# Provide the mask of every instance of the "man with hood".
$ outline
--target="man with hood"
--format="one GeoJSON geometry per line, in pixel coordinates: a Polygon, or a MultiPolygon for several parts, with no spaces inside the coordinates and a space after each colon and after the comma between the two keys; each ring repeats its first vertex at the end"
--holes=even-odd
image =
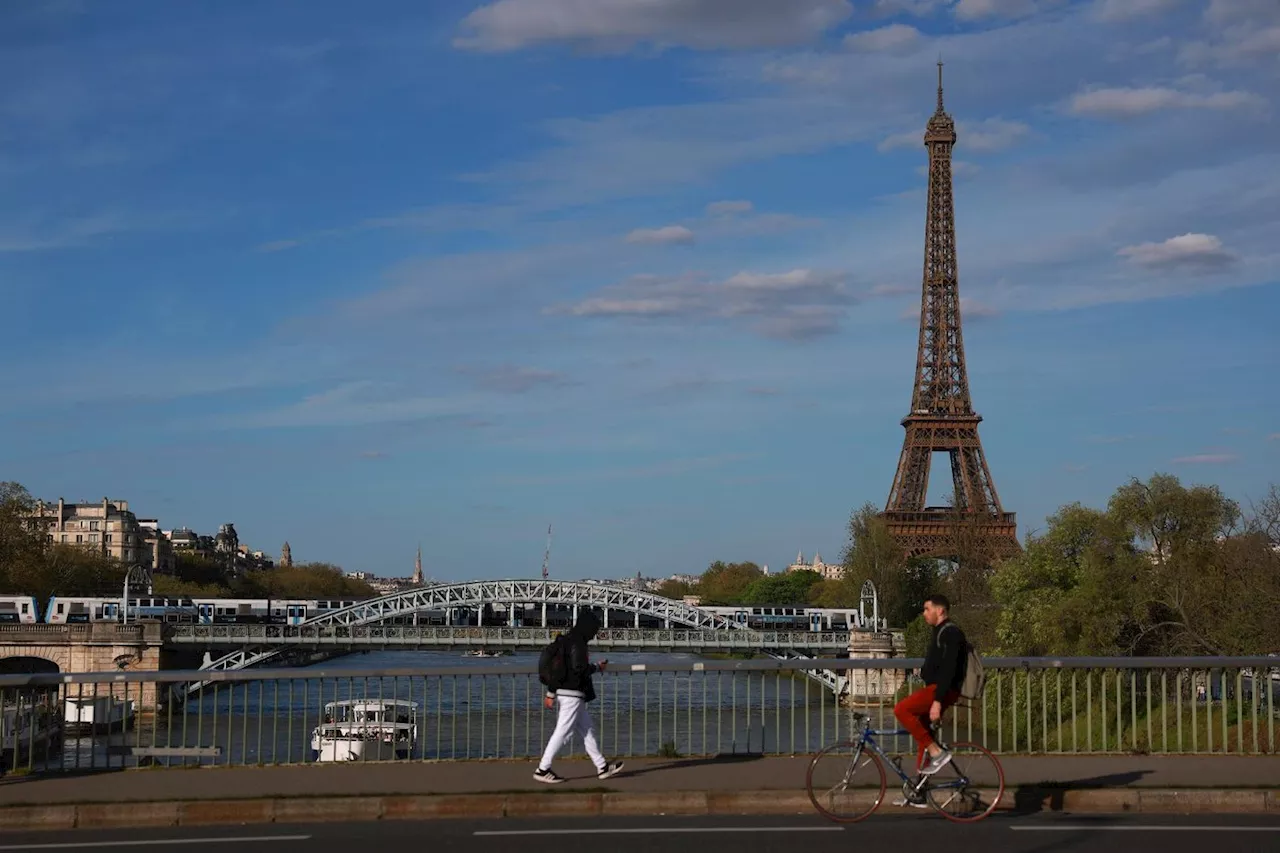
{"type": "Polygon", "coordinates": [[[536,781],[551,784],[567,781],[551,769],[551,764],[567,738],[575,730],[581,737],[585,750],[596,767],[598,779],[607,779],[620,771],[624,765],[622,761],[607,762],[599,748],[592,719],[587,704],[596,698],[592,678],[593,673],[604,670],[607,661],[591,664],[586,644],[595,637],[599,629],[599,621],[592,611],[588,610],[580,615],[575,625],[558,641],[563,645],[564,663],[563,677],[558,684],[548,684],[544,704],[549,709],[555,701],[558,706],[557,722],[534,776],[536,781]]]}

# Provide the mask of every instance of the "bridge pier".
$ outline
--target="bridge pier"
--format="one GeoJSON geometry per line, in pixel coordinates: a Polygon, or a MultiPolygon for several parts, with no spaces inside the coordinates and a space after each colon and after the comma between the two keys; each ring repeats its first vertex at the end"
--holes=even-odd
{"type": "MultiPolygon", "coordinates": [[[[111,676],[123,671],[157,672],[165,668],[171,653],[163,649],[163,626],[156,621],[133,624],[97,623],[69,625],[44,624],[0,626],[0,659],[12,657],[33,657],[53,662],[62,673],[103,673],[103,683],[72,687],[69,695],[74,696],[82,689],[85,696],[106,695],[110,690],[116,697],[125,698],[122,685],[111,683],[111,676]]],[[[134,688],[127,697],[136,702],[139,710],[153,710],[156,702],[155,683],[148,683],[134,688]]]]}
{"type": "MultiPolygon", "coordinates": [[[[843,678],[839,690],[839,701],[846,707],[881,705],[891,701],[906,682],[907,673],[898,669],[853,669],[843,678]]],[[[901,632],[879,631],[858,631],[850,634],[849,659],[880,660],[901,657],[905,654],[905,641],[901,632]]]]}

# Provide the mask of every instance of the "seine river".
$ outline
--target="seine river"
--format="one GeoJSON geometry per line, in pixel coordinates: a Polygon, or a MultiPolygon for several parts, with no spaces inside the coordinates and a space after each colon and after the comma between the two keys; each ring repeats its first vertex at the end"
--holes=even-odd
{"type": "MultiPolygon", "coordinates": [[[[414,701],[417,733],[411,760],[530,758],[539,756],[554,724],[554,711],[543,710],[541,687],[534,676],[513,671],[537,664],[534,652],[495,658],[464,657],[460,652],[404,652],[358,653],[296,670],[297,678],[212,688],[185,704],[142,718],[125,734],[68,737],[49,762],[71,768],[121,767],[140,763],[226,765],[312,762],[311,734],[322,718],[324,704],[341,699],[398,699],[414,701]],[[456,670],[460,672],[375,679],[362,673],[387,669],[456,670]],[[188,755],[163,754],[174,747],[195,750],[188,755]]],[[[701,756],[731,753],[808,753],[848,732],[849,713],[837,707],[830,692],[808,679],[777,672],[674,672],[632,671],[635,664],[688,666],[706,658],[691,654],[610,653],[611,670],[595,677],[598,700],[590,704],[605,755],[701,756]]],[[[582,745],[573,738],[563,754],[582,755],[582,745]]]]}

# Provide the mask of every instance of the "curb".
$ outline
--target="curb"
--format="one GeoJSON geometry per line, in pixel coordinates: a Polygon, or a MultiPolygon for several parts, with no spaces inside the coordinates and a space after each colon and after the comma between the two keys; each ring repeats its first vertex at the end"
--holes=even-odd
{"type": "MultiPolygon", "coordinates": [[[[217,799],[13,806],[0,808],[0,831],[229,825],[460,818],[482,819],[547,817],[761,815],[816,814],[805,791],[687,791],[620,793],[514,793],[253,799],[217,799]]],[[[1245,814],[1280,814],[1280,789],[1221,790],[1128,788],[1084,790],[1021,788],[1006,791],[999,806],[1000,811],[1028,813],[1042,812],[1181,814],[1202,813],[1245,814]]],[[[884,806],[876,814],[906,814],[884,806]]]]}

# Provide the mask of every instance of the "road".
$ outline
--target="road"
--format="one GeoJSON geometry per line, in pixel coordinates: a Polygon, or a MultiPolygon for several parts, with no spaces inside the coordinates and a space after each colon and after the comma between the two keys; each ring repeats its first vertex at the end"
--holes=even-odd
{"type": "Polygon", "coordinates": [[[566,841],[578,850],[612,848],[623,853],[739,853],[748,848],[754,853],[849,853],[853,845],[875,845],[874,849],[945,849],[950,853],[1037,853],[1079,850],[1091,853],[1202,853],[1210,845],[1215,853],[1234,853],[1280,849],[1280,818],[1212,815],[1181,817],[1100,815],[1090,816],[1041,815],[1025,817],[996,816],[973,826],[951,825],[934,815],[876,816],[856,826],[837,826],[813,817],[630,818],[563,820],[441,820],[426,822],[391,821],[357,824],[272,825],[235,827],[26,833],[0,833],[0,851],[108,850],[201,853],[345,853],[376,843],[386,850],[419,850],[425,845],[484,853],[564,853],[566,841]]]}

